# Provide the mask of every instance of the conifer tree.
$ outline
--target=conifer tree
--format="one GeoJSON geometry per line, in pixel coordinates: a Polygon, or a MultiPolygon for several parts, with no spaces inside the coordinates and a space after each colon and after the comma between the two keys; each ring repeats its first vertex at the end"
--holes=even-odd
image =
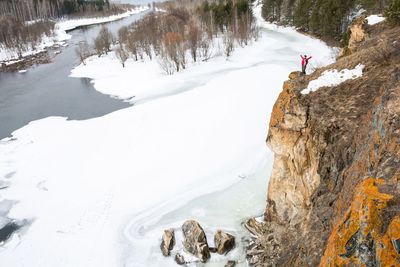
{"type": "Polygon", "coordinates": [[[391,0],[391,1],[388,7],[385,11],[385,17],[388,19],[389,23],[400,25],[400,0],[391,0]]]}
{"type": "Polygon", "coordinates": [[[293,21],[295,26],[302,29],[307,30],[309,29],[309,20],[312,10],[312,4],[311,0],[300,0],[296,7],[294,11],[293,21]]]}

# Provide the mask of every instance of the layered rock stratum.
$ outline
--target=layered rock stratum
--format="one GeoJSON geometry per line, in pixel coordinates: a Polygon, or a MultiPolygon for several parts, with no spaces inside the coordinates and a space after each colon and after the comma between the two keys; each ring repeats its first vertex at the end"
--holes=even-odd
{"type": "Polygon", "coordinates": [[[370,26],[362,22],[355,26],[354,40],[350,40],[351,50],[333,64],[317,70],[310,75],[302,76],[295,72],[291,74],[274,106],[270,121],[267,143],[275,155],[272,174],[269,183],[266,209],[263,223],[251,220],[248,227],[257,238],[249,247],[248,258],[252,265],[261,266],[400,266],[400,56],[400,29],[382,23],[370,26]],[[351,79],[332,87],[324,87],[305,95],[300,93],[311,81],[317,79],[323,71],[333,69],[339,70],[352,69],[359,64],[365,65],[361,78],[351,79]]]}

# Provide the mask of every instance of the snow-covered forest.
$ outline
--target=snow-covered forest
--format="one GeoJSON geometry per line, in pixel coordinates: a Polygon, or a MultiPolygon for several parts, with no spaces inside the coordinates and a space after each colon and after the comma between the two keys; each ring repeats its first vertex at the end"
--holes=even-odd
{"type": "MultiPolygon", "coordinates": [[[[43,43],[45,38],[50,39],[54,37],[55,25],[57,19],[69,17],[69,18],[92,17],[102,17],[120,14],[129,10],[133,6],[111,4],[108,0],[85,1],[83,0],[45,0],[39,1],[35,0],[21,1],[23,0],[10,1],[0,1],[0,54],[4,53],[15,54],[17,58],[22,58],[26,52],[33,51],[43,43]]],[[[0,62],[6,57],[0,55],[0,62]]]]}

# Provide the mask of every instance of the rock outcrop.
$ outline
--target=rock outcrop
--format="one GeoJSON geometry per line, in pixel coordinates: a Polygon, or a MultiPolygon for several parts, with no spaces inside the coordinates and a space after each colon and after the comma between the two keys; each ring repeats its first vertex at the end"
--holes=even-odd
{"type": "Polygon", "coordinates": [[[399,244],[400,181],[400,28],[391,28],[383,23],[368,28],[368,37],[357,44],[357,49],[349,55],[341,58],[334,64],[318,70],[307,77],[292,73],[289,80],[284,83],[283,90],[275,104],[271,117],[267,143],[275,155],[268,191],[267,204],[264,216],[265,222],[249,221],[247,226],[258,239],[249,246],[248,259],[251,264],[261,266],[400,266],[399,244]],[[366,65],[362,77],[344,82],[336,87],[325,87],[306,95],[300,93],[310,81],[319,77],[324,70],[353,68],[358,64],[366,65]]]}
{"type": "Polygon", "coordinates": [[[368,34],[366,32],[365,25],[367,25],[367,21],[365,17],[366,16],[361,16],[354,21],[349,28],[350,34],[349,40],[348,47],[351,51],[353,51],[357,48],[358,44],[364,41],[368,38],[368,34]]]}
{"type": "Polygon", "coordinates": [[[192,254],[198,258],[203,262],[206,262],[210,257],[210,251],[208,245],[206,236],[202,228],[199,223],[193,220],[187,220],[182,226],[182,231],[184,236],[183,245],[186,251],[192,254]]]}
{"type": "Polygon", "coordinates": [[[175,262],[179,265],[184,265],[186,263],[184,257],[185,256],[180,255],[182,254],[177,253],[175,256],[175,262]]]}
{"type": "Polygon", "coordinates": [[[386,227],[386,231],[381,231],[382,225],[388,222],[381,221],[381,216],[384,216],[384,209],[388,207],[389,203],[394,197],[389,190],[382,188],[388,193],[383,193],[379,191],[379,186],[384,187],[391,183],[390,187],[396,187],[397,181],[386,183],[384,179],[366,178],[355,189],[354,197],[350,207],[343,217],[339,224],[335,225],[328,240],[325,252],[320,264],[321,267],[330,266],[346,266],[353,265],[376,266],[400,266],[398,244],[400,240],[400,216],[396,215],[386,227]]]}
{"type": "Polygon", "coordinates": [[[160,247],[163,255],[166,256],[170,256],[170,253],[173,248],[174,248],[175,244],[175,237],[174,230],[172,229],[167,229],[169,230],[164,230],[164,233],[162,237],[162,241],[160,247]]]}
{"type": "Polygon", "coordinates": [[[214,238],[214,242],[216,247],[216,251],[217,253],[222,255],[226,254],[230,251],[235,247],[235,237],[232,235],[224,232],[220,230],[218,230],[215,235],[214,238]]]}
{"type": "Polygon", "coordinates": [[[255,219],[253,218],[249,218],[244,225],[247,230],[254,236],[262,236],[264,233],[265,235],[265,227],[262,225],[264,224],[259,222],[255,219]]]}

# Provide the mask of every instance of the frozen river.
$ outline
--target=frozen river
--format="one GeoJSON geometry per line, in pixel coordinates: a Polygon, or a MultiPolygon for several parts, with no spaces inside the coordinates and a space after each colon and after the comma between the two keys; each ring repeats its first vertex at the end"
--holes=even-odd
{"type": "MultiPolygon", "coordinates": [[[[171,76],[163,74],[156,62],[127,62],[125,69],[112,55],[90,59],[86,66],[79,66],[72,71],[73,76],[93,79],[94,90],[122,99],[138,99],[140,104],[103,112],[104,116],[81,120],[69,120],[55,115],[35,121],[13,133],[12,137],[0,141],[0,197],[0,211],[5,218],[22,226],[0,248],[0,262],[6,266],[177,266],[172,257],[164,258],[159,250],[160,238],[165,228],[179,228],[186,219],[197,219],[205,229],[212,245],[212,234],[217,229],[223,229],[237,236],[237,248],[225,257],[213,255],[207,266],[223,266],[229,258],[238,261],[238,266],[246,266],[243,247],[248,236],[242,225],[244,218],[261,215],[265,206],[268,179],[274,157],[265,144],[271,110],[289,72],[298,68],[299,53],[311,54],[320,65],[332,62],[332,50],[323,43],[286,28],[278,28],[260,21],[261,38],[248,47],[236,49],[232,57],[227,60],[221,56],[200,64],[195,64],[183,72],[171,76]]],[[[64,70],[67,77],[72,68],[64,70]]],[[[254,10],[259,15],[260,7],[254,10]]]]}
{"type": "MultiPolygon", "coordinates": [[[[79,64],[79,58],[76,52],[78,43],[85,40],[90,43],[97,35],[102,25],[93,25],[80,28],[68,33],[73,37],[67,41],[68,46],[60,48],[62,53],[54,57],[54,60],[49,64],[39,65],[29,69],[26,73],[10,72],[0,72],[0,139],[10,136],[13,131],[25,125],[31,121],[51,116],[59,116],[66,117],[71,120],[82,120],[102,116],[116,110],[128,107],[129,104],[119,100],[114,99],[107,95],[102,94],[93,89],[93,86],[88,79],[83,78],[79,79],[69,77],[70,72],[73,67],[79,64]]],[[[137,15],[133,15],[123,19],[105,24],[115,35],[119,28],[130,24],[142,17],[143,13],[137,15]]],[[[48,53],[53,54],[54,50],[48,53]]]]}

